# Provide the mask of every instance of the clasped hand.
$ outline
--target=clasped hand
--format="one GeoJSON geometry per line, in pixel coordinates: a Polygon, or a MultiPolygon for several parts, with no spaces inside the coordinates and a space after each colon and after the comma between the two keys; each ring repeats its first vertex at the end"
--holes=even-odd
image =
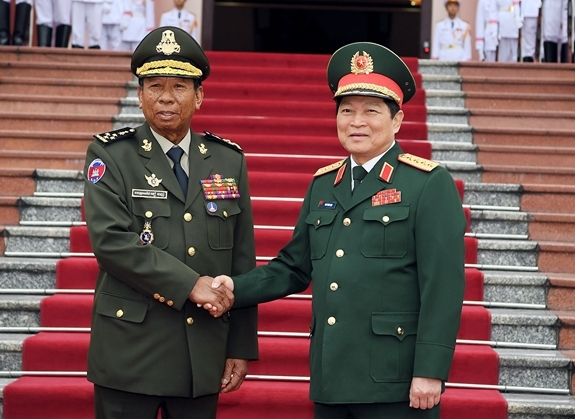
{"type": "Polygon", "coordinates": [[[221,275],[215,278],[208,276],[203,276],[199,277],[189,296],[189,299],[205,309],[209,311],[212,316],[219,317],[229,310],[233,306],[234,300],[234,296],[232,292],[234,288],[232,279],[229,276],[221,275]]]}

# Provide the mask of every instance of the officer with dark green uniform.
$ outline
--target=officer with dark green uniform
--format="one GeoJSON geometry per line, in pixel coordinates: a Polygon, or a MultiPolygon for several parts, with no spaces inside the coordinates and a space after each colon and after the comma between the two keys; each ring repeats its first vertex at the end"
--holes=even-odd
{"type": "Polygon", "coordinates": [[[310,397],[315,403],[315,417],[324,419],[355,418],[438,418],[440,396],[451,365],[462,307],[464,284],[464,241],[465,221],[460,200],[452,178],[446,170],[434,162],[403,153],[393,136],[399,131],[403,117],[401,106],[415,95],[415,81],[405,63],[389,49],[373,43],[354,43],[341,48],[332,56],[327,69],[328,82],[336,101],[338,138],[351,156],[317,171],[307,193],[291,240],[268,265],[230,279],[222,275],[213,284],[224,283],[235,291],[235,307],[246,307],[303,291],[313,281],[311,337],[311,380],[310,397]]]}
{"type": "Polygon", "coordinates": [[[96,418],[156,419],[159,407],[169,419],[214,418],[219,393],[237,390],[247,373],[247,360],[257,359],[257,308],[227,310],[233,297],[224,287],[213,291],[210,277],[223,271],[234,276],[255,268],[253,221],[245,158],[238,145],[208,133],[204,135],[190,131],[190,120],[204,98],[201,83],[210,73],[209,63],[202,49],[188,33],[176,27],[161,27],[151,32],[136,49],[132,58],[132,71],[139,79],[138,97],[147,122],[140,126],[97,135],[87,152],[86,166],[85,211],[92,246],[100,267],[95,295],[88,365],[88,379],[95,384],[96,418]],[[207,312],[197,304],[211,304],[215,311],[207,312]]]}

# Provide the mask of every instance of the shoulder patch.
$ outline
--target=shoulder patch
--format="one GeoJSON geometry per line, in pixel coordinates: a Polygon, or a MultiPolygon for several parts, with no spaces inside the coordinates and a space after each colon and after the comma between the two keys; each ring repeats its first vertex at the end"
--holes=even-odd
{"type": "Polygon", "coordinates": [[[408,153],[398,155],[398,159],[399,161],[424,171],[428,172],[432,171],[435,167],[439,166],[439,163],[419,157],[413,155],[408,153]]]}
{"type": "Polygon", "coordinates": [[[242,148],[236,143],[231,141],[227,139],[222,138],[210,132],[206,131],[204,131],[205,137],[206,138],[210,140],[216,141],[233,149],[239,152],[243,152],[242,148]]]}
{"type": "Polygon", "coordinates": [[[317,170],[315,174],[313,176],[315,177],[320,176],[326,173],[328,173],[334,170],[339,168],[344,164],[346,159],[343,159],[337,162],[321,168],[317,170]]]}
{"type": "Polygon", "coordinates": [[[132,137],[135,133],[135,129],[130,127],[126,127],[116,130],[112,131],[94,135],[94,139],[95,138],[107,144],[126,138],[132,137]]]}

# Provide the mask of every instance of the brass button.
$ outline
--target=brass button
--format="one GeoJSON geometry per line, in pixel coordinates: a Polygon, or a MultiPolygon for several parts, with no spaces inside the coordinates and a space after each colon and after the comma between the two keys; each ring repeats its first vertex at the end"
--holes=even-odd
{"type": "Polygon", "coordinates": [[[169,300],[165,303],[169,306],[173,306],[173,304],[174,304],[172,300],[169,300]]]}
{"type": "Polygon", "coordinates": [[[317,220],[316,221],[316,225],[318,225],[319,226],[321,222],[319,219],[317,220]]]}
{"type": "Polygon", "coordinates": [[[333,325],[337,322],[336,321],[335,317],[329,317],[327,321],[327,322],[329,325],[333,325]]]}
{"type": "Polygon", "coordinates": [[[228,217],[228,215],[227,211],[224,210],[222,213],[223,217],[226,218],[228,217]]]}
{"type": "Polygon", "coordinates": [[[349,218],[345,218],[343,221],[343,225],[345,226],[349,226],[351,224],[351,220],[349,218]]]}
{"type": "Polygon", "coordinates": [[[116,313],[116,316],[119,318],[123,317],[124,313],[123,310],[119,309],[116,313]]]}
{"type": "Polygon", "coordinates": [[[154,299],[158,300],[160,297],[161,296],[157,293],[156,293],[153,295],[154,299]]]}
{"type": "Polygon", "coordinates": [[[188,325],[192,325],[194,322],[193,318],[192,317],[188,317],[186,320],[186,322],[188,325]]]}
{"type": "Polygon", "coordinates": [[[404,333],[404,329],[400,326],[399,328],[398,326],[397,333],[399,335],[403,335],[404,333]]]}
{"type": "Polygon", "coordinates": [[[386,223],[389,222],[390,219],[389,216],[385,215],[387,216],[383,216],[382,220],[386,223]]]}
{"type": "Polygon", "coordinates": [[[339,258],[343,257],[344,255],[344,251],[342,249],[338,249],[336,252],[336,256],[339,258]]]}
{"type": "Polygon", "coordinates": [[[189,213],[185,213],[184,215],[184,219],[186,222],[190,222],[193,218],[193,216],[189,213]]]}
{"type": "Polygon", "coordinates": [[[146,218],[152,218],[153,214],[152,211],[146,211],[145,214],[146,218]]]}
{"type": "Polygon", "coordinates": [[[196,253],[196,249],[194,247],[190,247],[188,250],[188,255],[190,256],[194,256],[196,253]]]}
{"type": "Polygon", "coordinates": [[[159,301],[163,303],[164,301],[165,303],[165,298],[161,296],[159,299],[159,301]]]}
{"type": "Polygon", "coordinates": [[[338,284],[334,282],[330,284],[330,290],[335,291],[338,289],[338,284]]]}

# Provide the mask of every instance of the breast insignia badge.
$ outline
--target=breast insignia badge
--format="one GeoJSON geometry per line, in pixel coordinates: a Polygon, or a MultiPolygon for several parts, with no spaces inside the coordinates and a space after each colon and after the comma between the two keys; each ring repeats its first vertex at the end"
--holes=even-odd
{"type": "Polygon", "coordinates": [[[150,186],[155,187],[159,186],[163,180],[164,179],[161,179],[157,178],[155,174],[150,175],[152,176],[145,175],[147,182],[150,186]]]}
{"type": "Polygon", "coordinates": [[[148,139],[144,139],[143,141],[143,145],[141,147],[145,150],[143,151],[150,152],[152,149],[152,144],[148,139]]]}

